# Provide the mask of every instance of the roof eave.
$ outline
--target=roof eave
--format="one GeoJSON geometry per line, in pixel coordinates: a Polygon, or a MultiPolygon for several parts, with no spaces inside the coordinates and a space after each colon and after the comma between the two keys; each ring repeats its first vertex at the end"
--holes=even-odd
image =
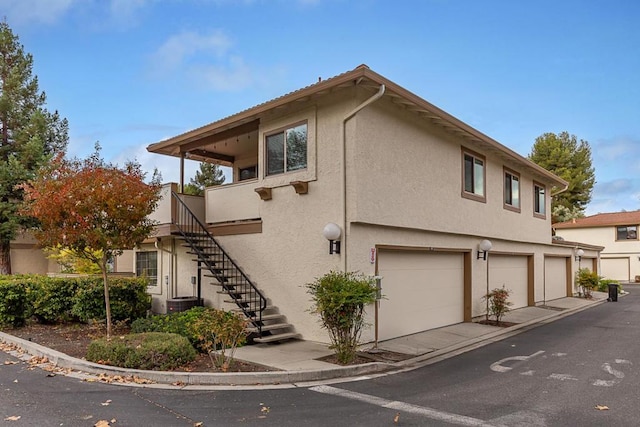
{"type": "Polygon", "coordinates": [[[157,153],[173,155],[177,153],[167,148],[177,145],[181,145],[224,130],[234,127],[255,119],[260,115],[268,111],[285,105],[332,89],[350,82],[357,84],[361,79],[366,78],[377,84],[385,84],[388,94],[392,93],[425,111],[430,117],[439,121],[442,126],[463,134],[470,140],[483,143],[518,163],[528,168],[547,183],[557,187],[567,187],[568,183],[545,169],[498,142],[413,93],[373,71],[365,65],[361,65],[350,71],[295,91],[198,128],[156,143],[147,146],[147,151],[157,153]]]}

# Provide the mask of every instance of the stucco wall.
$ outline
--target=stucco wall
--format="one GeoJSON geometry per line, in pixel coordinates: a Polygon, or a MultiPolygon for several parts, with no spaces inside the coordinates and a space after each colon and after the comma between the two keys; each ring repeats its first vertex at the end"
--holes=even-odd
{"type": "Polygon", "coordinates": [[[628,263],[627,271],[620,272],[620,277],[628,277],[633,281],[636,275],[640,275],[640,240],[630,240],[616,241],[616,226],[608,226],[606,227],[600,227],[561,229],[557,230],[556,234],[569,241],[577,241],[605,247],[600,255],[602,259],[608,258],[627,259],[628,263]]]}
{"type": "MultiPolygon", "coordinates": [[[[399,108],[383,98],[360,112],[348,125],[348,172],[350,179],[350,218],[358,221],[415,228],[532,242],[549,243],[551,239],[550,219],[535,218],[533,214],[533,179],[521,170],[471,143],[450,135],[438,127],[410,112],[399,108]],[[486,156],[486,203],[466,199],[461,196],[462,180],[462,146],[486,156]],[[520,173],[520,190],[521,210],[517,213],[503,208],[504,173],[503,165],[520,173]]],[[[547,213],[550,201],[547,195],[547,213]]]]}
{"type": "MultiPolygon", "coordinates": [[[[305,339],[326,342],[329,338],[319,325],[317,316],[308,312],[311,302],[304,285],[332,269],[346,269],[374,275],[376,266],[369,262],[370,248],[376,245],[406,245],[447,248],[471,252],[472,315],[484,314],[485,306],[481,299],[487,289],[487,263],[475,257],[479,241],[489,237],[497,251],[522,255],[533,254],[535,302],[544,300],[544,253],[571,256],[571,249],[551,245],[550,221],[533,218],[532,178],[521,172],[521,214],[503,209],[503,163],[491,153],[486,153],[487,177],[487,204],[461,198],[461,143],[438,128],[418,121],[413,113],[398,109],[385,100],[368,107],[349,120],[344,133],[347,142],[348,234],[340,255],[328,255],[328,241],[322,236],[322,228],[330,221],[343,227],[342,182],[342,121],[347,113],[370,96],[371,92],[361,92],[355,97],[356,87],[319,98],[314,105],[301,105],[299,111],[274,114],[260,123],[259,178],[248,185],[272,188],[272,199],[264,201],[250,192],[244,195],[257,202],[262,225],[262,233],[222,236],[218,237],[219,242],[305,339]],[[308,166],[306,170],[264,178],[264,134],[302,120],[308,123],[308,166]],[[308,181],[309,194],[298,195],[289,183],[295,180],[308,181]]],[[[207,210],[216,208],[212,205],[214,189],[208,189],[207,210]]],[[[178,263],[193,263],[188,255],[182,254],[178,263]]],[[[372,331],[368,331],[363,339],[372,340],[372,331]]]]}

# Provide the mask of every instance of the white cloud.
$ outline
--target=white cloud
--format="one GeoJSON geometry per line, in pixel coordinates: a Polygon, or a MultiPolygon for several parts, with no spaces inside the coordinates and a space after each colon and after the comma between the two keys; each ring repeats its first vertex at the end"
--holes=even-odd
{"type": "Polygon", "coordinates": [[[195,62],[199,62],[206,60],[210,61],[215,58],[219,58],[224,55],[231,45],[230,39],[219,29],[209,34],[203,35],[192,32],[185,32],[172,36],[160,46],[153,56],[153,61],[156,66],[156,71],[167,73],[195,62]],[[209,57],[212,53],[214,58],[209,57]]]}
{"type": "Polygon", "coordinates": [[[616,180],[599,183],[596,184],[594,191],[603,194],[614,195],[624,193],[628,193],[633,187],[632,180],[628,179],[616,179],[616,180]]]}
{"type": "Polygon", "coordinates": [[[246,63],[243,57],[230,52],[233,46],[232,40],[222,30],[216,30],[205,34],[201,34],[191,31],[184,32],[171,36],[156,50],[151,59],[153,69],[152,74],[157,78],[172,78],[189,83],[201,90],[236,91],[244,89],[257,83],[256,74],[253,67],[246,63]]]}
{"type": "Polygon", "coordinates": [[[629,153],[637,151],[640,146],[640,141],[634,139],[629,137],[617,137],[598,141],[592,148],[595,155],[608,161],[628,158],[629,153]]]}
{"type": "Polygon", "coordinates": [[[252,73],[251,68],[239,57],[231,57],[227,63],[222,63],[214,65],[202,66],[193,66],[189,72],[194,78],[207,88],[221,91],[240,90],[250,86],[253,82],[252,73]]]}
{"type": "Polygon", "coordinates": [[[50,24],[55,22],[59,19],[69,10],[76,0],[50,0],[46,1],[38,0],[0,0],[0,5],[3,11],[4,16],[6,17],[10,24],[16,24],[33,23],[31,22],[50,24]]]}
{"type": "Polygon", "coordinates": [[[109,7],[111,16],[114,21],[121,24],[129,24],[135,21],[136,15],[137,12],[149,3],[149,0],[111,0],[109,7]]]}

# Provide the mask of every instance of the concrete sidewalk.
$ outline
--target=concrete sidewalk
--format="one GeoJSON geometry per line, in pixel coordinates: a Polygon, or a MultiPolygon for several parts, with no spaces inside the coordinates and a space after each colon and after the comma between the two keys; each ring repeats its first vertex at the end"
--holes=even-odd
{"type": "MultiPolygon", "coordinates": [[[[296,340],[277,345],[259,344],[238,348],[235,354],[236,359],[262,365],[274,370],[267,372],[216,373],[195,373],[131,370],[101,365],[74,358],[37,344],[0,332],[0,341],[16,345],[32,356],[45,357],[57,367],[73,369],[78,376],[101,374],[144,378],[156,383],[140,385],[133,382],[125,385],[153,387],[205,388],[209,386],[258,386],[270,386],[302,385],[319,381],[343,381],[347,378],[376,375],[384,372],[411,369],[441,360],[516,334],[529,327],[550,322],[606,301],[607,293],[593,292],[593,300],[571,297],[563,298],[549,302],[544,306],[527,307],[511,311],[504,316],[504,321],[517,324],[507,328],[471,323],[462,323],[377,343],[377,349],[406,354],[409,358],[400,362],[386,363],[377,362],[350,366],[340,366],[317,360],[333,353],[326,344],[296,340]]],[[[375,351],[372,344],[362,346],[363,351],[375,351]]]]}

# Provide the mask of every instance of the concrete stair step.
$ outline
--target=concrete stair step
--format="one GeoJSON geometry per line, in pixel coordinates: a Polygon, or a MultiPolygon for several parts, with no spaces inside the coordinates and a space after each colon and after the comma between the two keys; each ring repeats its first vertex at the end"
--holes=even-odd
{"type": "MultiPolygon", "coordinates": [[[[293,326],[291,324],[287,323],[275,323],[273,324],[263,325],[262,327],[262,331],[271,331],[281,329],[285,329],[290,328],[293,326]]],[[[258,328],[254,326],[250,326],[246,328],[249,332],[258,332],[258,328]]]]}
{"type": "Polygon", "coordinates": [[[292,339],[299,339],[301,338],[300,334],[292,332],[287,333],[270,335],[264,337],[254,338],[253,341],[259,343],[270,343],[287,340],[292,339]]]}

